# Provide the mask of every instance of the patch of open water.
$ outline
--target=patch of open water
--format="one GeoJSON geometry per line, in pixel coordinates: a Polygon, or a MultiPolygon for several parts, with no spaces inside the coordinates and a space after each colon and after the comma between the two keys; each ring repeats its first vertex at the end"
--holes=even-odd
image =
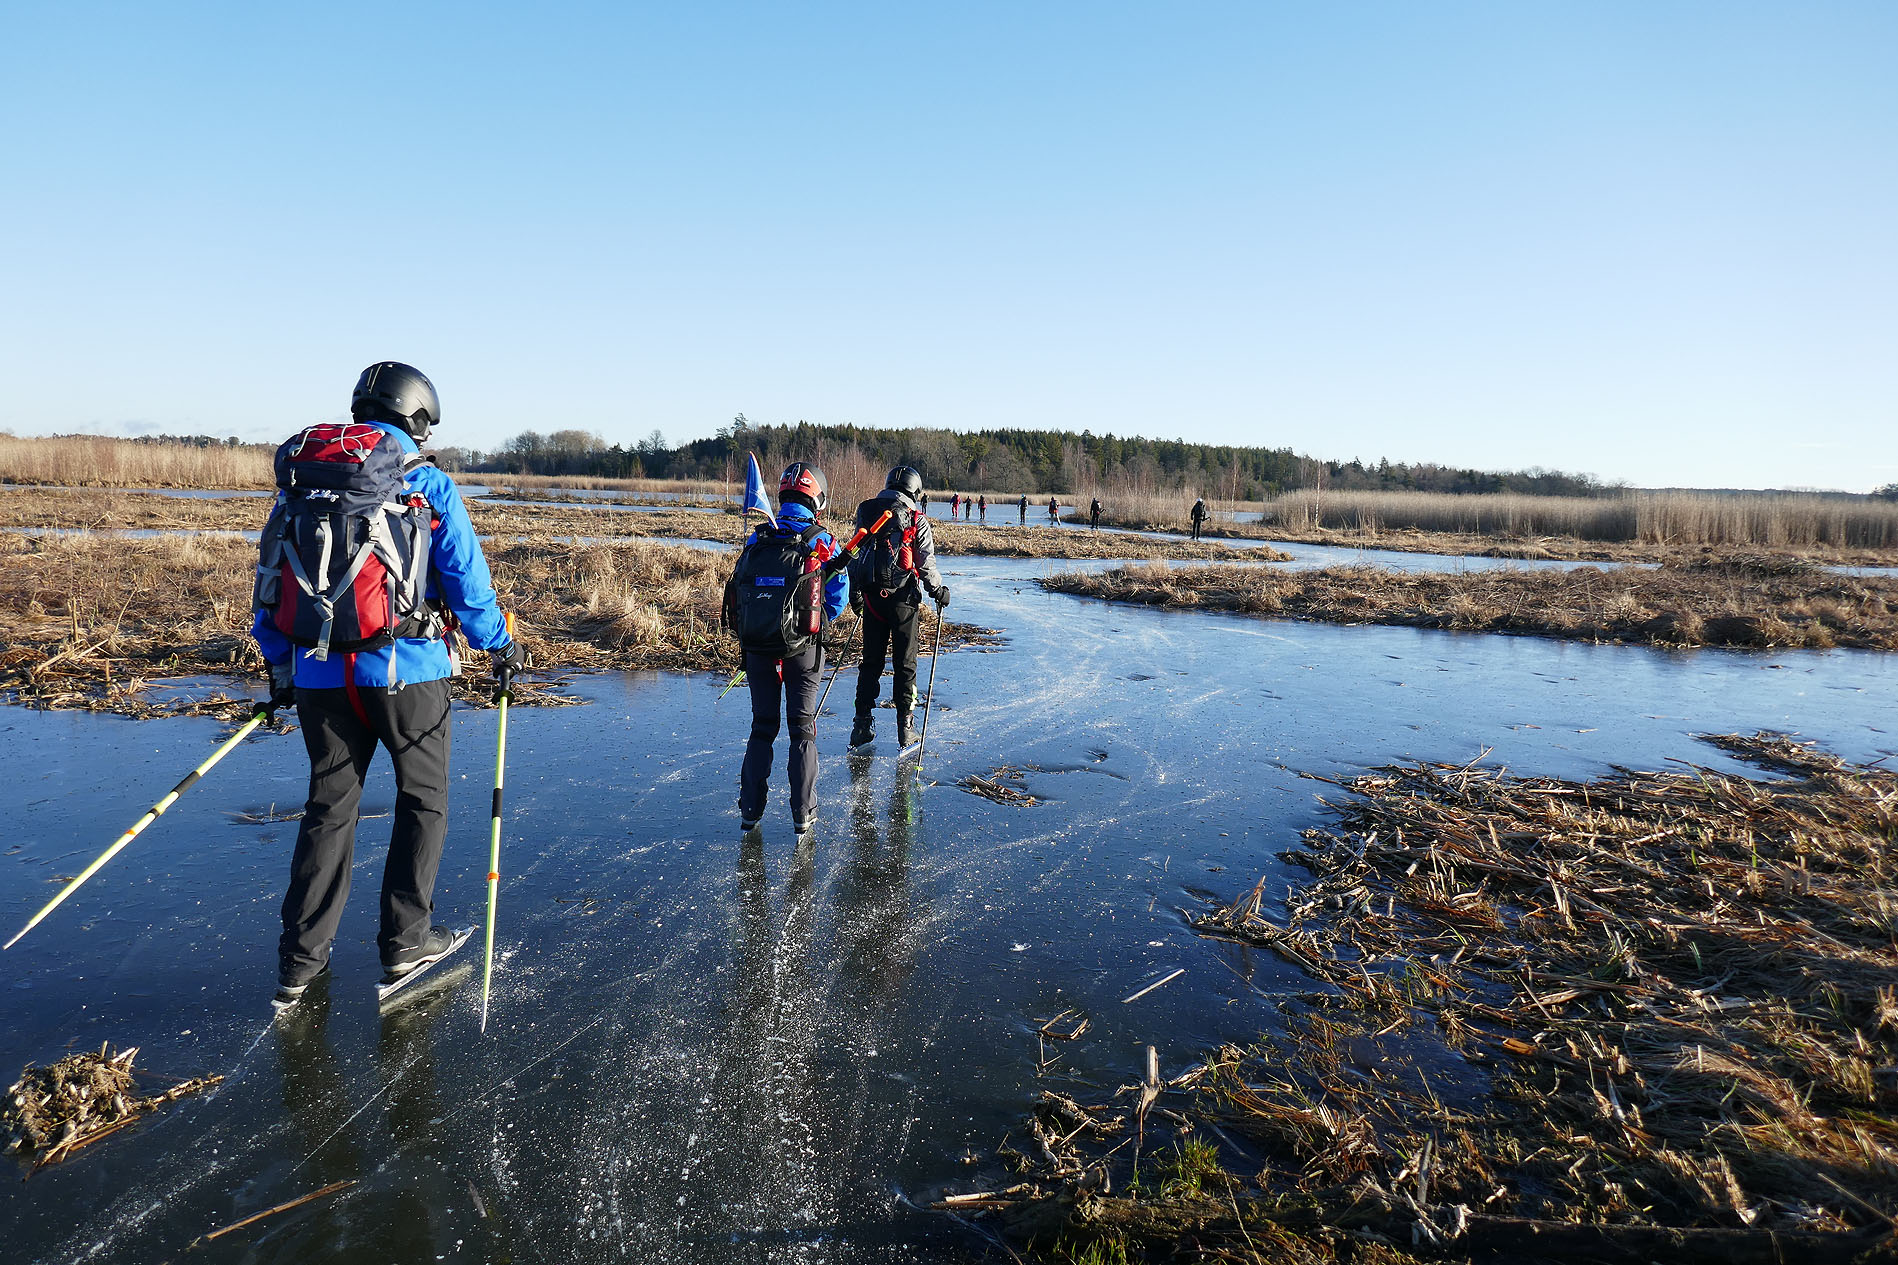
{"type": "MultiPolygon", "coordinates": [[[[1274,893],[1296,878],[1274,857],[1319,817],[1308,769],[1331,777],[1400,758],[1470,761],[1483,749],[1520,771],[1575,776],[1683,757],[1725,768],[1691,733],[1769,727],[1803,732],[1856,759],[1885,752],[1898,659],[1864,652],[1675,652],[1398,628],[1329,626],[1101,604],[1038,590],[1036,562],[956,558],[949,567],[957,615],[1008,633],[1001,650],[945,656],[936,682],[926,786],[891,761],[887,711],[875,760],[844,759],[849,674],[820,728],[822,814],[810,847],[792,845],[779,770],[762,841],[741,841],[734,799],[747,710],[712,678],[641,673],[581,679],[592,706],[513,714],[494,998],[487,1036],[476,1033],[478,942],[443,983],[379,1017],[374,1006],[376,890],[394,787],[378,757],[332,980],[291,1023],[268,1025],[282,884],[300,805],[308,768],[296,734],[252,738],[0,963],[0,1062],[42,1061],[101,1040],[141,1045],[140,1065],[178,1076],[221,1070],[227,1082],[0,1194],[0,1235],[13,1259],[55,1262],[169,1260],[203,1232],[341,1179],[359,1185],[195,1250],[202,1260],[857,1261],[978,1259],[985,1245],[953,1221],[916,1209],[939,1184],[1003,1179],[986,1158],[1043,1085],[1092,1096],[1132,1079],[1150,1042],[1172,1074],[1214,1045],[1276,1028],[1271,994],[1310,986],[1270,954],[1194,937],[1179,913],[1268,877],[1274,893]],[[1037,807],[1006,807],[959,791],[955,779],[1005,763],[1025,768],[1037,807]],[[1034,1023],[1073,1007],[1094,1023],[1039,1077],[1034,1023]],[[1187,974],[1130,1005],[1120,1000],[1182,966],[1187,974]]],[[[0,754],[13,771],[12,828],[0,853],[0,919],[9,933],[213,744],[216,724],[0,710],[0,754]]],[[[442,924],[476,923],[483,913],[494,713],[457,711],[450,835],[436,895],[442,924]]]]}

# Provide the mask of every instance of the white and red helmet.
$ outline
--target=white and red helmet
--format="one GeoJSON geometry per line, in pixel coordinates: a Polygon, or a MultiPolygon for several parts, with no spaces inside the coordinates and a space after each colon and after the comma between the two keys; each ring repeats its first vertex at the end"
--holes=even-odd
{"type": "Polygon", "coordinates": [[[828,506],[827,482],[822,471],[814,464],[800,461],[791,463],[783,472],[779,486],[780,503],[794,499],[816,513],[822,513],[828,506]]]}

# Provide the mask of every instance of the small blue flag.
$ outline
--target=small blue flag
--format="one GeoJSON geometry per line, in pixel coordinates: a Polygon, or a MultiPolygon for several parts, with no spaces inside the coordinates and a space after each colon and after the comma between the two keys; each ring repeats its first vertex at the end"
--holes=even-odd
{"type": "Polygon", "coordinates": [[[775,517],[772,511],[769,499],[765,491],[763,481],[755,454],[748,453],[748,462],[743,510],[747,513],[754,509],[760,511],[771,524],[776,527],[775,517]]]}

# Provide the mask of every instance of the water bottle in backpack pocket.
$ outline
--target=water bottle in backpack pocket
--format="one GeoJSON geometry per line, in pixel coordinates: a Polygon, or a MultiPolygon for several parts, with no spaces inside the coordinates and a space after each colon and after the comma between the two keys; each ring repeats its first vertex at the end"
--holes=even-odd
{"type": "Polygon", "coordinates": [[[824,625],[823,564],[828,551],[815,540],[824,530],[815,523],[799,532],[760,528],[753,542],[741,554],[725,595],[726,624],[737,636],[744,649],[781,659],[798,656],[816,640],[824,625]]]}
{"type": "Polygon", "coordinates": [[[919,513],[896,510],[871,539],[869,547],[864,553],[861,570],[852,578],[867,595],[887,599],[903,592],[918,575],[915,554],[916,520],[920,517],[919,513]]]}
{"type": "Polygon", "coordinates": [[[388,645],[399,637],[441,636],[443,621],[425,600],[433,509],[424,497],[406,489],[405,476],[428,458],[404,451],[396,437],[378,427],[353,422],[312,425],[285,442],[274,457],[279,497],[262,535],[253,602],[285,637],[321,661],[332,651],[353,652],[388,645]]]}

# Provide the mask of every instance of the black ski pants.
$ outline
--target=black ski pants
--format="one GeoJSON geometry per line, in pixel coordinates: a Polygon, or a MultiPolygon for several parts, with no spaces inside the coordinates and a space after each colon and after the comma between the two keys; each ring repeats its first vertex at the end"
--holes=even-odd
{"type": "Polygon", "coordinates": [[[752,650],[744,653],[744,666],[752,702],[752,725],[741,770],[739,806],[742,818],[755,821],[764,815],[774,744],[781,722],[781,704],[789,710],[790,725],[788,768],[791,813],[795,822],[808,820],[814,813],[818,763],[815,743],[817,704],[824,660],[821,645],[814,644],[799,655],[781,660],[752,650]]]}
{"type": "Polygon", "coordinates": [[[899,711],[908,712],[917,672],[920,604],[911,602],[878,603],[866,598],[863,617],[863,658],[857,686],[855,707],[857,715],[868,715],[875,704],[887,656],[893,663],[893,699],[899,711]]]}
{"type": "Polygon", "coordinates": [[[309,793],[293,856],[289,886],[283,903],[280,972],[284,982],[303,982],[318,973],[327,962],[349,893],[357,820],[364,782],[379,743],[391,753],[397,789],[392,836],[383,875],[378,946],[385,965],[400,951],[420,946],[431,924],[432,892],[445,840],[450,744],[449,681],[439,680],[407,684],[395,693],[376,687],[297,690],[298,719],[311,762],[309,793]]]}

